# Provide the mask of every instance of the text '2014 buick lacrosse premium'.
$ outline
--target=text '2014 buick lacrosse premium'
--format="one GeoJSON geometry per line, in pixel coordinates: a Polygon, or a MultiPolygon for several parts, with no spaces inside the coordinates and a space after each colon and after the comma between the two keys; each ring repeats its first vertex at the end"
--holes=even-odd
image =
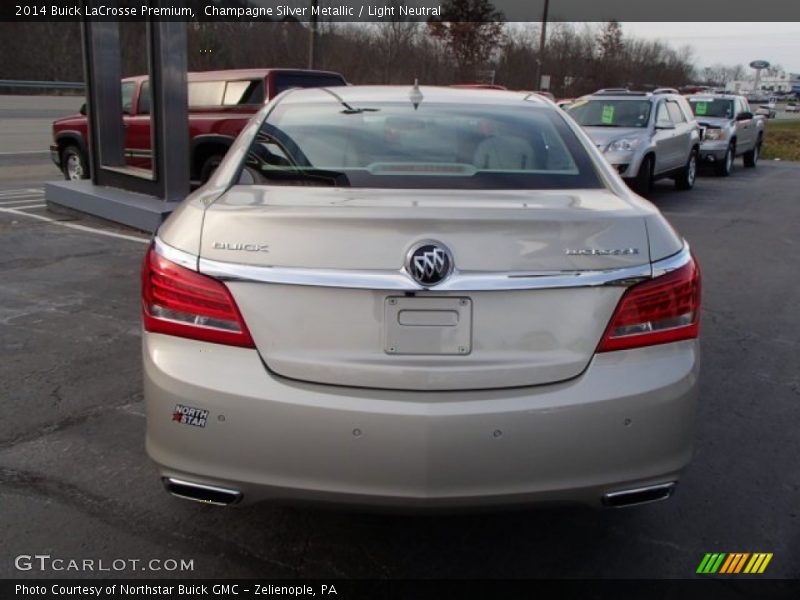
{"type": "Polygon", "coordinates": [[[700,273],[690,250],[653,205],[632,193],[576,124],[550,102],[534,94],[408,86],[291,90],[276,98],[253,117],[207,185],[193,193],[159,229],[143,265],[144,377],[147,412],[147,447],[170,493],[215,504],[264,500],[315,501],[419,509],[562,502],[622,506],[668,498],[691,456],[698,363],[700,273]]]}

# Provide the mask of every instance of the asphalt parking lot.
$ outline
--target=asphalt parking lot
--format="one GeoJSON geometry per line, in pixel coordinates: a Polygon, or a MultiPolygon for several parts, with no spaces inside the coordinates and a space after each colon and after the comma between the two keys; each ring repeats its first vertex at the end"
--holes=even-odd
{"type": "Polygon", "coordinates": [[[800,578],[800,436],[796,435],[800,405],[800,286],[798,276],[800,163],[761,163],[756,170],[743,170],[740,160],[731,178],[700,177],[693,192],[678,192],[662,181],[651,197],[691,244],[703,269],[704,305],[702,328],[703,364],[695,459],[672,501],[628,509],[551,508],[490,514],[399,516],[265,505],[241,508],[213,508],[169,498],[144,452],[144,413],[141,390],[138,271],[147,236],[85,218],[52,214],[43,205],[42,182],[58,173],[40,157],[0,160],[0,423],[0,577],[92,576],[88,573],[16,571],[13,558],[21,554],[46,554],[64,558],[193,560],[193,572],[122,571],[95,575],[142,577],[454,577],[586,577],[691,578],[705,552],[774,552],[768,576],[800,578]]]}

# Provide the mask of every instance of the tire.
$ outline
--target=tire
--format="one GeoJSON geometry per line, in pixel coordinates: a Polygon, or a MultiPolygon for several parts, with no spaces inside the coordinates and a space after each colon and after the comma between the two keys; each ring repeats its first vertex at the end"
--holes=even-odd
{"type": "Polygon", "coordinates": [[[63,149],[61,153],[61,160],[62,172],[66,180],[71,181],[77,181],[89,178],[88,160],[82,151],[77,146],[71,145],[63,149]]]}
{"type": "Polygon", "coordinates": [[[690,154],[689,158],[686,165],[679,175],[675,179],[675,185],[678,190],[691,190],[695,183],[697,174],[698,158],[698,153],[697,149],[693,149],[690,154]]]}
{"type": "Polygon", "coordinates": [[[633,191],[640,195],[644,196],[650,193],[653,185],[653,159],[652,155],[646,155],[643,159],[640,165],[639,170],[635,178],[630,181],[629,185],[633,191]]]}
{"type": "Polygon", "coordinates": [[[715,167],[715,171],[718,176],[725,177],[729,176],[731,173],[735,156],[735,144],[730,144],[727,149],[725,156],[722,160],[716,163],[715,167]]]}
{"type": "Polygon", "coordinates": [[[752,151],[744,153],[743,158],[744,166],[747,168],[756,168],[758,160],[760,156],[760,149],[762,142],[762,138],[760,135],[752,151]]]}
{"type": "Polygon", "coordinates": [[[214,171],[218,168],[224,157],[220,154],[213,154],[204,161],[200,171],[200,178],[201,184],[205,184],[210,178],[214,171]]]}

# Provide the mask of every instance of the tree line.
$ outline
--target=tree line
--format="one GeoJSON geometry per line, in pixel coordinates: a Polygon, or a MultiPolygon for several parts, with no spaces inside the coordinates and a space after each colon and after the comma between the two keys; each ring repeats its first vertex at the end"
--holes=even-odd
{"type": "MultiPolygon", "coordinates": [[[[662,41],[642,39],[626,35],[619,23],[550,23],[544,54],[539,56],[539,23],[463,22],[447,21],[448,13],[435,22],[318,23],[315,68],[341,72],[349,81],[359,84],[410,84],[417,79],[421,84],[492,83],[519,90],[539,90],[535,77],[537,61],[542,60],[542,73],[550,76],[550,90],[558,96],[575,96],[601,88],[622,86],[643,89],[659,86],[678,86],[742,73],[734,69],[729,72],[696,69],[690,47],[674,48],[662,41]]],[[[308,67],[309,45],[309,24],[285,20],[281,22],[192,22],[188,28],[189,70],[201,70],[273,66],[299,68],[308,67]]],[[[0,23],[0,79],[83,81],[80,25],[74,22],[0,23]]],[[[147,68],[145,23],[120,24],[122,76],[146,73],[147,68]]],[[[487,0],[450,0],[457,5],[485,4],[487,0]]]]}

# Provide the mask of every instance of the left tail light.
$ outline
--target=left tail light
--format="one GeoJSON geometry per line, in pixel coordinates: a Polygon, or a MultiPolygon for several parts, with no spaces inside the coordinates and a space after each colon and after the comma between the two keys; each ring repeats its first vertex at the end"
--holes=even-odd
{"type": "Polygon", "coordinates": [[[249,331],[229,290],[222,282],[191,270],[170,261],[157,253],[152,245],[145,255],[142,271],[142,304],[144,329],[149,332],[160,333],[215,343],[251,348],[255,346],[249,331]]]}

